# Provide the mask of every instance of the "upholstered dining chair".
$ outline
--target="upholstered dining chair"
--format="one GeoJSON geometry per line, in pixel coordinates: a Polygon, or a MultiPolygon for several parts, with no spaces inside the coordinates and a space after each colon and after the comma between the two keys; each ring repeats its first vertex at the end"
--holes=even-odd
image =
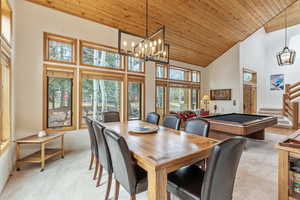
{"type": "Polygon", "coordinates": [[[185,126],[185,132],[190,133],[196,134],[201,136],[208,137],[210,125],[208,121],[203,119],[198,118],[196,119],[191,119],[186,121],[185,126]]]}
{"type": "Polygon", "coordinates": [[[145,121],[149,123],[157,125],[159,124],[160,116],[158,113],[154,112],[151,112],[147,114],[146,119],[145,121]]]}
{"type": "Polygon", "coordinates": [[[209,158],[208,165],[206,171],[203,170],[194,165],[182,168],[168,175],[168,182],[167,186],[168,194],[168,199],[170,199],[170,192],[181,199],[188,200],[214,200],[218,199],[227,200],[232,200],[232,196],[235,179],[239,161],[245,145],[247,139],[240,137],[235,137],[230,139],[226,140],[214,147],[211,154],[209,158]]]}
{"type": "Polygon", "coordinates": [[[93,179],[95,180],[96,178],[99,166],[99,156],[97,143],[95,134],[94,129],[92,124],[93,122],[94,121],[87,117],[84,117],[88,130],[90,140],[91,152],[91,158],[89,168],[90,171],[92,168],[92,166],[95,159],[96,163],[93,179]]]}
{"type": "Polygon", "coordinates": [[[105,123],[108,122],[120,122],[120,116],[119,112],[112,111],[110,112],[104,112],[102,113],[103,119],[102,121],[105,123]]]}
{"type": "Polygon", "coordinates": [[[119,186],[121,185],[130,195],[132,200],[136,200],[136,194],[146,191],[148,186],[147,177],[147,172],[141,168],[133,161],[131,153],[124,138],[118,134],[111,130],[105,128],[104,133],[108,146],[111,156],[115,182],[116,183],[115,192],[115,200],[117,200],[119,195],[119,186]]]}
{"type": "Polygon", "coordinates": [[[175,114],[172,114],[168,115],[164,118],[163,125],[165,127],[174,129],[178,130],[180,129],[181,119],[175,114]]]}
{"type": "Polygon", "coordinates": [[[101,155],[99,158],[99,172],[97,184],[96,186],[99,187],[101,181],[103,170],[104,169],[107,171],[108,175],[107,187],[106,191],[105,200],[108,200],[111,187],[112,179],[112,174],[113,172],[111,158],[107,143],[105,138],[104,133],[105,128],[102,124],[97,121],[95,121],[94,120],[93,125],[95,132],[98,148],[99,154],[101,155]]]}

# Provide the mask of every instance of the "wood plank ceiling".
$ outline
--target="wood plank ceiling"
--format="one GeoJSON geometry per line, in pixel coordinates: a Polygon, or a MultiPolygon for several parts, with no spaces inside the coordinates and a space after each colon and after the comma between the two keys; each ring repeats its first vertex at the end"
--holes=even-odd
{"type": "MultiPolygon", "coordinates": [[[[205,67],[221,55],[238,42],[246,38],[261,27],[267,22],[297,0],[149,0],[149,32],[153,32],[162,25],[166,25],[166,40],[171,46],[170,58],[176,60],[205,67]]],[[[145,0],[26,0],[35,3],[71,14],[106,25],[124,30],[141,35],[145,35],[145,0]]]]}
{"type": "MultiPolygon", "coordinates": [[[[286,9],[287,19],[287,23],[288,27],[300,24],[300,1],[298,1],[296,2],[286,9]]],[[[286,28],[285,27],[285,11],[275,17],[267,23],[264,26],[267,33],[282,29],[286,28]]]]}

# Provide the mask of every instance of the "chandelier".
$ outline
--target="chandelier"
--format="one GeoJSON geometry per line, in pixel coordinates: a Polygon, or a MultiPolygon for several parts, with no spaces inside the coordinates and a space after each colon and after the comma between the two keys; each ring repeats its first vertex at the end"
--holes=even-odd
{"type": "Polygon", "coordinates": [[[159,63],[165,64],[169,64],[169,52],[170,46],[165,43],[165,26],[160,27],[157,31],[150,35],[149,36],[148,29],[148,0],[146,0],[146,4],[145,13],[146,14],[145,37],[142,37],[138,35],[125,31],[119,29],[118,34],[118,53],[124,55],[142,59],[146,61],[153,61],[159,63]]]}
{"type": "Polygon", "coordinates": [[[287,43],[287,11],[285,11],[285,46],[282,51],[279,52],[276,57],[277,57],[278,64],[279,66],[288,65],[294,64],[296,53],[294,50],[288,48],[287,43]]]}

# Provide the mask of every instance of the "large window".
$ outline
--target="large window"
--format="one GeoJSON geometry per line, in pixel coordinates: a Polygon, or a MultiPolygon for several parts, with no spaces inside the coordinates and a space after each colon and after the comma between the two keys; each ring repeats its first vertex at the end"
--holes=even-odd
{"type": "Polygon", "coordinates": [[[135,76],[131,77],[131,75],[128,80],[128,105],[127,109],[128,115],[128,120],[139,120],[143,119],[144,111],[143,110],[144,103],[143,99],[144,85],[144,77],[139,77],[135,76]]]}
{"type": "Polygon", "coordinates": [[[173,80],[182,81],[188,81],[189,77],[189,71],[188,71],[184,69],[172,67],[170,67],[169,70],[169,79],[173,80]]]}
{"type": "Polygon", "coordinates": [[[80,59],[81,65],[92,66],[108,68],[117,69],[122,69],[122,62],[121,55],[117,53],[117,50],[113,48],[88,42],[82,41],[80,41],[80,45],[81,49],[80,59]]]}
{"type": "Polygon", "coordinates": [[[128,71],[137,72],[144,72],[144,61],[141,59],[129,56],[127,58],[127,63],[128,71]]]}
{"type": "Polygon", "coordinates": [[[121,99],[122,93],[122,86],[123,74],[111,74],[102,72],[81,70],[81,95],[80,99],[81,99],[80,107],[81,119],[81,126],[85,126],[83,118],[86,116],[100,121],[102,120],[102,112],[116,111],[121,113],[122,97],[121,99]]]}
{"type": "Polygon", "coordinates": [[[188,88],[170,87],[169,90],[169,111],[171,111],[175,112],[188,110],[189,106],[189,90],[188,88]]]}
{"type": "Polygon", "coordinates": [[[192,71],[191,74],[191,81],[194,82],[200,82],[200,72],[196,71],[192,71]]]}
{"type": "Polygon", "coordinates": [[[156,64],[156,78],[161,79],[166,79],[167,77],[167,68],[168,66],[166,65],[156,64]]]}
{"type": "Polygon", "coordinates": [[[60,63],[71,64],[76,64],[77,40],[72,38],[57,35],[48,33],[44,33],[44,60],[47,61],[60,63]]]}
{"type": "Polygon", "coordinates": [[[75,88],[76,80],[75,81],[76,74],[76,70],[72,68],[59,66],[45,65],[44,89],[46,95],[44,99],[45,110],[44,123],[44,129],[49,131],[54,130],[70,130],[75,129],[75,112],[74,110],[76,106],[75,101],[76,96],[74,95],[76,86],[75,88]]]}
{"type": "Polygon", "coordinates": [[[191,109],[194,110],[198,109],[199,107],[199,102],[200,104],[199,97],[199,92],[201,92],[197,89],[191,89],[191,109]]]}
{"type": "Polygon", "coordinates": [[[156,112],[163,118],[165,115],[165,99],[166,87],[163,85],[157,85],[156,88],[156,112]]]}

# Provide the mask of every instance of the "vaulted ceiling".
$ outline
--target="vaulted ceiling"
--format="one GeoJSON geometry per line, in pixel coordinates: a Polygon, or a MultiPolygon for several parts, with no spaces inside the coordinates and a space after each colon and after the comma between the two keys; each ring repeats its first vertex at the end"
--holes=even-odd
{"type": "MultiPolygon", "coordinates": [[[[166,42],[171,45],[170,56],[172,59],[202,66],[206,66],[220,56],[235,44],[244,39],[257,30],[274,17],[297,0],[149,0],[149,31],[153,32],[162,25],[166,25],[166,42]]],[[[145,0],[26,0],[28,1],[52,8],[106,25],[124,30],[141,35],[145,35],[145,0]]]]}

